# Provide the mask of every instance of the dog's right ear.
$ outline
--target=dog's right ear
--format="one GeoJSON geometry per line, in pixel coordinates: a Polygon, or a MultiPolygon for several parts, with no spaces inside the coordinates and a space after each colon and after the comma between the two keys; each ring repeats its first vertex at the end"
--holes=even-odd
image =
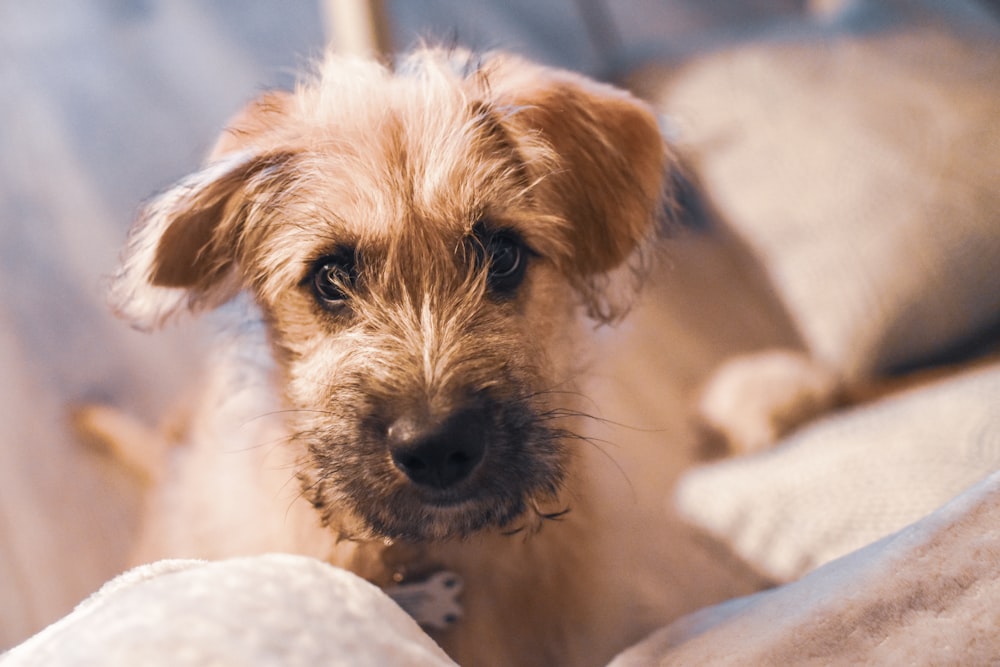
{"type": "Polygon", "coordinates": [[[555,260],[577,286],[591,315],[600,322],[614,321],[628,306],[617,306],[607,287],[610,272],[628,264],[655,235],[673,194],[669,177],[676,168],[676,158],[661,135],[658,119],[652,107],[625,91],[567,71],[532,64],[513,56],[498,55],[483,68],[485,87],[494,108],[506,109],[502,122],[516,145],[533,184],[532,195],[544,210],[556,212],[563,224],[556,230],[561,246],[568,250],[555,260]]]}
{"type": "Polygon", "coordinates": [[[266,134],[269,115],[274,112],[273,95],[256,101],[234,120],[216,146],[206,167],[184,179],[146,205],[131,228],[119,270],[112,279],[110,301],[116,313],[140,328],[155,328],[184,307],[196,311],[218,306],[236,295],[242,287],[237,254],[239,238],[267,198],[277,191],[294,153],[287,151],[269,150],[261,139],[266,134]]]}

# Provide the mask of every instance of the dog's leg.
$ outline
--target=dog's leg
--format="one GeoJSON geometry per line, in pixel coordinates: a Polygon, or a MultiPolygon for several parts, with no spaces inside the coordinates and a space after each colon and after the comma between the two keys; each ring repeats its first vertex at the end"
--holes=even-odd
{"type": "Polygon", "coordinates": [[[749,453],[765,449],[796,427],[841,403],[844,388],[837,373],[805,353],[787,349],[773,349],[730,358],[716,370],[703,388],[698,405],[698,411],[706,426],[723,437],[732,453],[749,453]]]}

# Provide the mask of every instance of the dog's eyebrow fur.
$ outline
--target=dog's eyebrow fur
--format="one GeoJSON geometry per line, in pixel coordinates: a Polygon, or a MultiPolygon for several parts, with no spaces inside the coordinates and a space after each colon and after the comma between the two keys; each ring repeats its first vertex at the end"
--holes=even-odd
{"type": "Polygon", "coordinates": [[[530,196],[530,180],[526,164],[508,130],[504,127],[499,114],[490,103],[475,101],[469,106],[474,120],[488,142],[494,144],[499,152],[509,155],[515,181],[525,194],[530,196]]]}

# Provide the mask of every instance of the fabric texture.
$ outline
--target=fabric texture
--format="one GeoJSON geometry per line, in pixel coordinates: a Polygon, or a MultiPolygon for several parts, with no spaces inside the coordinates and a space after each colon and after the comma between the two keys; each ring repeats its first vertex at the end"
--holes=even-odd
{"type": "Polygon", "coordinates": [[[1000,652],[997,629],[1000,625],[1000,517],[1000,473],[994,473],[928,517],[861,550],[821,567],[798,581],[777,588],[710,607],[676,621],[618,656],[609,667],[648,667],[652,665],[995,665],[1000,652]]]}
{"type": "Polygon", "coordinates": [[[754,456],[734,458],[688,471],[676,489],[676,504],[684,517],[731,547],[737,554],[765,574],[781,581],[793,580],[813,568],[889,534],[927,514],[1000,467],[1000,362],[816,421],[769,451],[754,456]]]}
{"type": "Polygon", "coordinates": [[[454,662],[381,590],[351,573],[302,556],[268,555],[213,562],[189,560],[164,561],[140,567],[110,582],[69,615],[0,658],[1,667],[173,666],[292,667],[322,665],[352,667],[383,667],[387,665],[454,666],[454,662]]]}
{"type": "Polygon", "coordinates": [[[1000,51],[973,37],[928,27],[855,36],[842,35],[812,42],[752,44],[704,57],[682,67],[658,95],[660,108],[676,124],[676,134],[724,222],[742,238],[759,257],[812,355],[850,378],[918,362],[1000,321],[1000,149],[1000,101],[995,84],[1000,78],[1000,51]]]}

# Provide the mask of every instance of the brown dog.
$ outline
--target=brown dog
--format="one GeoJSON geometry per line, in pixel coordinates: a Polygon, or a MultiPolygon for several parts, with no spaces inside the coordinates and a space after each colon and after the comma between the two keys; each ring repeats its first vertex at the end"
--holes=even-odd
{"type": "Polygon", "coordinates": [[[222,556],[251,551],[292,549],[345,565],[384,585],[453,570],[465,579],[464,619],[436,636],[462,664],[598,665],[648,628],[617,619],[616,601],[642,597],[626,589],[611,600],[596,588],[594,570],[606,566],[596,544],[615,502],[594,483],[608,463],[587,438],[587,418],[577,385],[593,324],[611,322],[624,313],[636,274],[671,197],[667,189],[673,162],[650,108],[623,91],[502,54],[480,60],[456,51],[423,50],[391,70],[379,64],[329,57],[316,78],[290,94],[268,93],[237,118],[217,145],[207,166],[148,204],[132,231],[112,296],[121,315],[142,327],[157,327],[180,309],[213,309],[242,293],[250,295],[267,351],[229,354],[209,380],[186,433],[187,458],[156,461],[163,451],[138,457],[159,483],[140,557],[222,556]],[[300,495],[291,501],[279,499],[289,477],[298,478],[300,495]],[[254,455],[240,464],[232,454],[242,449],[254,455]]]}

